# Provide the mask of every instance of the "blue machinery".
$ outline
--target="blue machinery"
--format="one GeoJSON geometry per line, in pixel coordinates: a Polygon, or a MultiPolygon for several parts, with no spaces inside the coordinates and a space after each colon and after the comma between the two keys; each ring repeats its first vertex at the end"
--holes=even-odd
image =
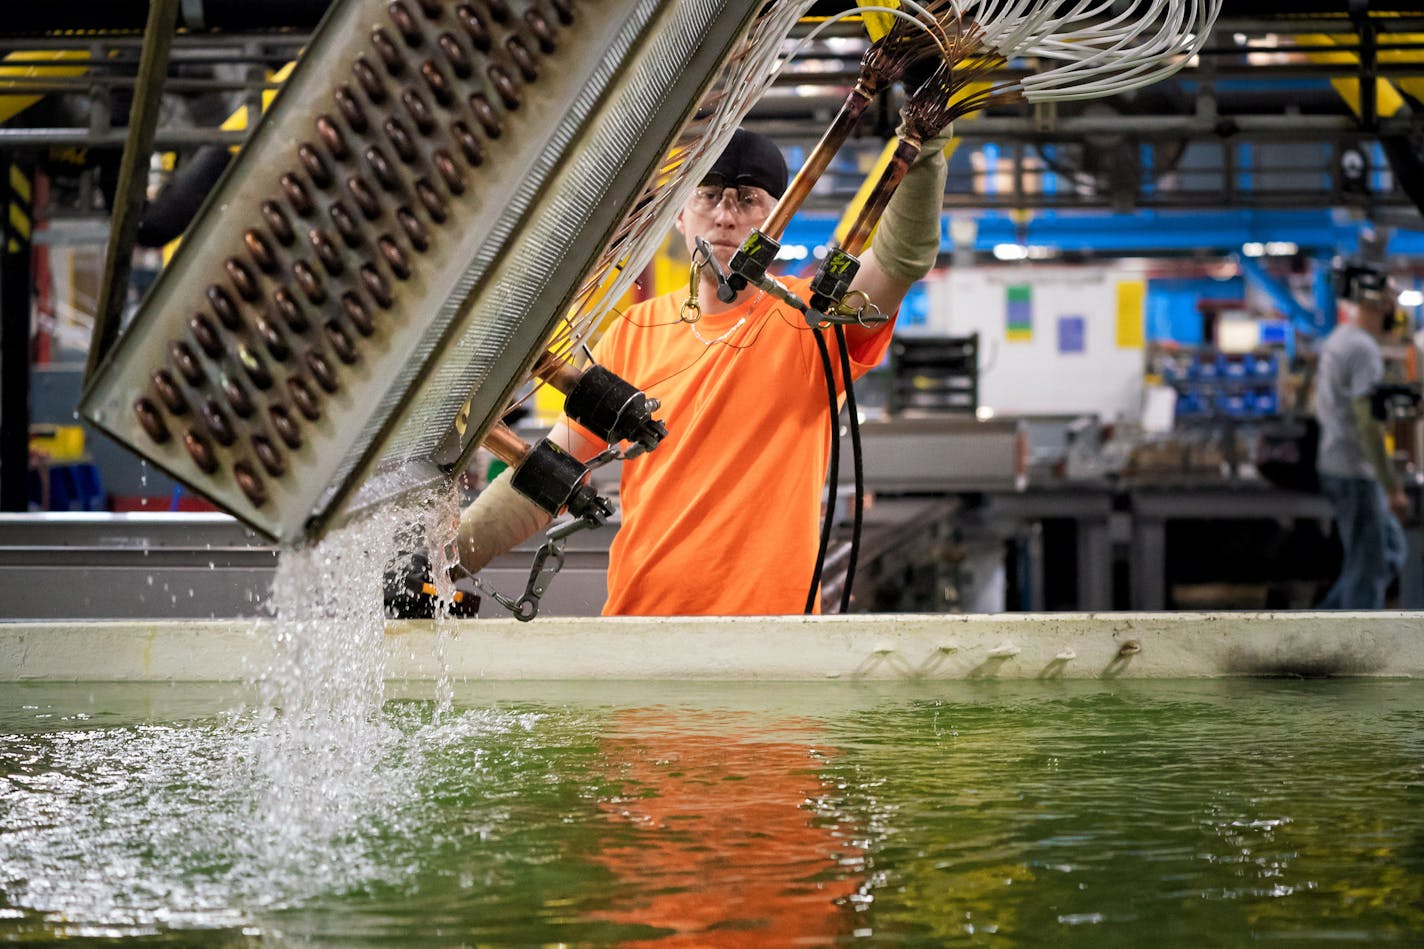
{"type": "MultiPolygon", "coordinates": [[[[1337,254],[1353,254],[1359,246],[1361,234],[1369,225],[1340,210],[1322,208],[1297,210],[1244,209],[1203,211],[1144,210],[1123,214],[1053,210],[1036,211],[1026,222],[1017,221],[1006,211],[986,211],[975,215],[974,252],[989,253],[1002,244],[1018,244],[1049,247],[1061,253],[1084,253],[1148,257],[1195,252],[1217,255],[1238,254],[1247,243],[1289,242],[1319,262],[1327,262],[1337,254]]],[[[1333,300],[1328,281],[1328,267],[1318,266],[1313,308],[1305,308],[1270,276],[1257,258],[1239,256],[1245,278],[1260,287],[1299,331],[1312,336],[1328,331],[1334,325],[1333,300]]],[[[787,229],[784,245],[814,248],[829,241],[836,222],[835,216],[801,213],[787,229]]],[[[1424,256],[1424,232],[1396,230],[1388,243],[1390,255],[1424,256]]],[[[950,214],[945,216],[942,228],[942,252],[948,254],[955,248],[949,233],[950,214]]]]}

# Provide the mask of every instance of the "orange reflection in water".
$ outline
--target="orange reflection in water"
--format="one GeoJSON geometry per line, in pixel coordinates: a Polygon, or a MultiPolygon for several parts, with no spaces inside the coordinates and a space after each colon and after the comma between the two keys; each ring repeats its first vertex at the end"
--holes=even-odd
{"type": "Polygon", "coordinates": [[[616,765],[625,793],[600,805],[611,820],[630,823],[637,829],[633,844],[607,848],[592,858],[612,871],[622,885],[618,890],[637,894],[595,915],[611,922],[652,926],[671,931],[668,935],[623,945],[667,947],[770,947],[825,945],[850,932],[854,913],[845,900],[856,890],[863,857],[844,827],[816,814],[811,803],[829,790],[818,775],[829,749],[776,737],[793,731],[799,740],[810,728],[805,722],[769,721],[739,714],[640,710],[621,715],[603,744],[608,760],[616,765]]]}

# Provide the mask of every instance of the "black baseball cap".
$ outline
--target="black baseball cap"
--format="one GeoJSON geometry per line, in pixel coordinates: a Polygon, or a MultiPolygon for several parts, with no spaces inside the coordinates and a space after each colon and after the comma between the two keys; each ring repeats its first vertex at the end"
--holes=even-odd
{"type": "Polygon", "coordinates": [[[701,184],[724,187],[738,187],[746,185],[761,187],[776,198],[780,198],[788,185],[788,169],[784,158],[778,147],[768,137],[740,128],[733,135],[722,154],[704,177],[701,184]]]}
{"type": "Polygon", "coordinates": [[[1354,260],[1350,261],[1337,259],[1334,266],[1334,273],[1336,292],[1340,298],[1356,303],[1381,301],[1386,299],[1390,294],[1392,287],[1388,271],[1374,262],[1354,260]]]}

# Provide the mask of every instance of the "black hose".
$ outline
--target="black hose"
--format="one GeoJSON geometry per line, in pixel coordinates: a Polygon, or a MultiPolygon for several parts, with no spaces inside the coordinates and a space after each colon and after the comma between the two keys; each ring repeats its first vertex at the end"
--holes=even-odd
{"type": "Polygon", "coordinates": [[[824,562],[835,512],[835,493],[839,475],[839,408],[833,368],[828,348],[823,334],[818,329],[813,331],[821,359],[829,400],[831,432],[831,444],[829,473],[830,495],[824,515],[817,556],[804,609],[805,614],[811,614],[817,599],[824,562]]]}
{"type": "MultiPolygon", "coordinates": [[[[852,537],[845,578],[841,592],[840,613],[849,612],[852,587],[856,570],[863,523],[864,493],[864,473],[857,405],[855,399],[851,364],[848,355],[848,346],[843,327],[837,323],[835,330],[838,345],[848,413],[848,423],[851,440],[851,453],[854,476],[854,503],[852,537]]],[[[832,435],[838,439],[838,431],[832,435]]]]}
{"type": "Polygon", "coordinates": [[[156,249],[182,235],[226,169],[232,157],[226,146],[204,146],[198,150],[176,170],[167,184],[140,214],[137,236],[137,245],[156,249]]]}

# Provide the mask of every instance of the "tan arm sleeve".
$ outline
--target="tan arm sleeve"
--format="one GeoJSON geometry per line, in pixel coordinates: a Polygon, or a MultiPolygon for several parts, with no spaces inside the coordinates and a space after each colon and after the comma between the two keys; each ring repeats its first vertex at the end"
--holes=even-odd
{"type": "Polygon", "coordinates": [[[506,469],[486,487],[462,513],[457,535],[460,565],[472,574],[477,573],[491,561],[546,527],[553,520],[544,510],[511,487],[513,469],[506,469]]]}
{"type": "Polygon", "coordinates": [[[886,276],[912,284],[924,277],[934,265],[940,249],[940,223],[943,206],[947,171],[944,149],[952,138],[952,125],[938,136],[925,142],[918,157],[908,170],[889,201],[874,232],[872,246],[875,261],[886,276]]]}

